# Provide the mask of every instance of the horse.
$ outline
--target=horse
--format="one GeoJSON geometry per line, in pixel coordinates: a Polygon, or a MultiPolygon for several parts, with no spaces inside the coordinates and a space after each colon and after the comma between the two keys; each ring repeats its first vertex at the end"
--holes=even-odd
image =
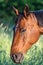
{"type": "Polygon", "coordinates": [[[24,56],[24,54],[26,54],[28,50],[32,47],[33,43],[34,45],[36,41],[37,42],[40,37],[41,34],[43,34],[43,10],[33,11],[29,11],[29,7],[26,5],[23,12],[19,12],[18,9],[17,10],[14,6],[13,8],[15,13],[16,13],[17,17],[16,22],[15,20],[16,24],[14,28],[13,27],[14,35],[13,33],[13,38],[12,42],[10,55],[13,61],[13,62],[18,63],[22,63],[24,56]]]}

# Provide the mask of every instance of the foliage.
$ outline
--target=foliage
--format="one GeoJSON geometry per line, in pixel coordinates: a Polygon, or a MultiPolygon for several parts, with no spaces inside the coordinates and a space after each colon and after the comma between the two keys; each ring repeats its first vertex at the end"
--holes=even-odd
{"type": "Polygon", "coordinates": [[[20,9],[18,10],[22,12],[26,4],[28,4],[30,10],[38,10],[43,9],[43,0],[35,0],[37,1],[33,0],[0,0],[0,12],[1,12],[0,16],[3,17],[6,15],[10,16],[14,16],[15,14],[12,8],[13,6],[17,8],[18,9],[20,9]],[[2,14],[2,12],[3,12],[3,13],[2,14]]]}
{"type": "MultiPolygon", "coordinates": [[[[12,42],[13,34],[13,29],[12,31],[13,28],[16,16],[12,8],[13,6],[17,8],[20,12],[22,12],[25,6],[25,4],[28,4],[29,8],[29,10],[38,10],[43,9],[43,0],[0,0],[0,65],[18,65],[14,63],[13,62],[10,57],[10,51],[12,42]]],[[[20,65],[43,65],[43,36],[41,36],[37,43],[31,47],[31,48],[25,56],[24,61],[22,64],[17,64],[20,65]]]]}

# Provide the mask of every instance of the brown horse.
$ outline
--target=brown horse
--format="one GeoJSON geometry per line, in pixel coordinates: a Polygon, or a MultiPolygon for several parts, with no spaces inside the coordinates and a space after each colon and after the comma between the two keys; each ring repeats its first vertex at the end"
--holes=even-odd
{"type": "Polygon", "coordinates": [[[13,7],[15,12],[16,12],[17,16],[16,23],[16,27],[14,29],[13,42],[12,41],[11,52],[11,58],[12,58],[14,62],[19,63],[21,63],[23,59],[24,54],[28,51],[27,50],[31,48],[34,43],[35,45],[35,43],[39,38],[39,37],[43,32],[43,11],[33,11],[35,12],[29,11],[29,9],[27,5],[26,5],[24,10],[21,14],[16,8],[13,7]]]}

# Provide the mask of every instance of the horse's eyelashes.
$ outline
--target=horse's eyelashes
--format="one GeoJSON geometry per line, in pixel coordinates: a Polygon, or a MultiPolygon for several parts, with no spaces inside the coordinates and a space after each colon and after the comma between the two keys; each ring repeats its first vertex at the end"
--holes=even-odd
{"type": "Polygon", "coordinates": [[[21,27],[20,32],[25,32],[27,30],[23,28],[22,29],[21,27]]]}

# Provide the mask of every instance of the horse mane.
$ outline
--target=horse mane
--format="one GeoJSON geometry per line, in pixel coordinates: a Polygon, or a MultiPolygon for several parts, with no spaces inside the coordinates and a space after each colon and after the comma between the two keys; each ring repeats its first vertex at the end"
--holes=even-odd
{"type": "Polygon", "coordinates": [[[30,12],[33,13],[37,19],[38,25],[42,27],[43,27],[43,10],[37,10],[39,11],[35,11],[31,12],[33,11],[30,12]]]}

